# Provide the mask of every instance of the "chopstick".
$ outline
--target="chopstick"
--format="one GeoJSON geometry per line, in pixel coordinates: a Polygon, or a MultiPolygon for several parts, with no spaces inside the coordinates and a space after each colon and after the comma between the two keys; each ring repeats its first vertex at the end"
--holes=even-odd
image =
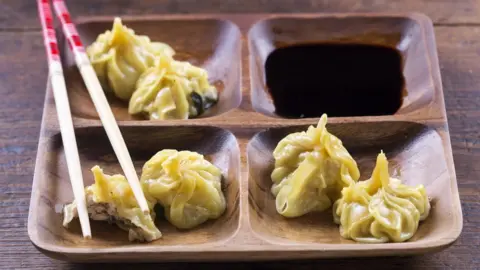
{"type": "Polygon", "coordinates": [[[71,21],[71,17],[67,8],[63,0],[53,0],[54,9],[56,14],[62,25],[64,33],[68,41],[70,48],[74,54],[75,58],[76,64],[80,72],[100,118],[111,144],[128,181],[141,210],[148,215],[150,211],[128,150],[105,95],[100,83],[86,53],[74,24],[71,21]]]}
{"type": "Polygon", "coordinates": [[[62,65],[60,60],[58,47],[53,26],[53,18],[48,0],[37,0],[39,16],[41,22],[43,35],[49,67],[49,72],[59,123],[61,134],[68,170],[70,180],[75,199],[80,222],[82,231],[83,237],[89,239],[91,238],[91,232],[88,214],[86,206],[86,200],[78,150],[73,125],[69,103],[63,72],[62,65]]]}

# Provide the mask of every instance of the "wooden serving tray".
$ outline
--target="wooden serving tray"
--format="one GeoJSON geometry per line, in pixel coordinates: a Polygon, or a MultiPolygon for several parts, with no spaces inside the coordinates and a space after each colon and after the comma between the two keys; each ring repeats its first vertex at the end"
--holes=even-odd
{"type": "MultiPolygon", "coordinates": [[[[164,237],[151,243],[130,243],[126,232],[112,225],[91,221],[93,240],[83,240],[77,219],[68,230],[62,226],[62,216],[55,207],[73,201],[51,88],[48,84],[33,185],[28,225],[29,236],[36,247],[49,256],[68,261],[109,262],[127,261],[232,260],[288,259],[365,256],[406,255],[437,251],[452,245],[462,230],[462,215],[453,161],[432,22],[422,14],[245,14],[221,15],[201,15],[122,17],[123,21],[138,33],[169,44],[178,52],[177,56],[207,69],[211,78],[222,82],[219,86],[221,93],[218,105],[199,119],[167,121],[153,121],[136,119],[128,115],[126,105],[109,99],[139,175],[142,166],[154,153],[165,148],[185,149],[200,152],[222,169],[226,180],[224,187],[227,203],[227,212],[220,218],[188,231],[180,231],[159,217],[158,226],[164,237]],[[358,163],[362,181],[370,177],[378,153],[383,150],[389,159],[391,171],[397,173],[408,184],[423,183],[432,199],[432,210],[428,219],[422,223],[413,239],[405,243],[363,244],[341,238],[330,211],[288,220],[276,213],[274,199],[270,192],[273,163],[272,151],[281,138],[293,131],[305,130],[308,125],[317,124],[318,118],[287,119],[277,116],[264,82],[264,63],[267,56],[280,44],[303,43],[313,41],[353,42],[385,45],[399,49],[403,56],[407,95],[401,108],[393,116],[329,117],[328,129],[339,137],[358,163]]],[[[98,163],[108,174],[123,173],[118,163],[63,37],[59,36],[85,184],[93,183],[90,168],[98,163]]],[[[113,17],[90,17],[76,20],[84,44],[90,44],[99,33],[111,28],[113,17]]]]}

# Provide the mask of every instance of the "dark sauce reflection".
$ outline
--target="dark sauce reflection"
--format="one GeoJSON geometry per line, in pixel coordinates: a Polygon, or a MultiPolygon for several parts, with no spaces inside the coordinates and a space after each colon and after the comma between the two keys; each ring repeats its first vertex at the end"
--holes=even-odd
{"type": "Polygon", "coordinates": [[[393,48],[379,46],[355,44],[325,44],[316,44],[296,45],[277,49],[268,56],[265,66],[266,78],[266,83],[271,95],[276,109],[275,113],[280,116],[288,118],[313,117],[320,117],[324,112],[331,116],[369,116],[394,114],[402,105],[402,95],[405,83],[402,71],[403,66],[401,54],[393,48]]]}

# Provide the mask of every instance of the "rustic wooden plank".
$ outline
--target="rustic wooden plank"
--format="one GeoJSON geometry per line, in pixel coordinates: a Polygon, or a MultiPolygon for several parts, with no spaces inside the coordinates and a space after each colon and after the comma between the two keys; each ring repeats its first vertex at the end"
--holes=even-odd
{"type": "MultiPolygon", "coordinates": [[[[34,157],[32,153],[36,152],[38,136],[42,111],[47,73],[45,58],[43,52],[43,42],[39,33],[6,33],[1,35],[0,42],[0,47],[4,53],[0,57],[0,61],[4,64],[0,65],[0,78],[2,82],[0,89],[2,94],[0,115],[2,131],[0,135],[0,172],[6,176],[13,176],[32,175],[34,166],[34,157]]],[[[30,178],[25,184],[30,184],[30,178]]],[[[11,184],[22,184],[13,182],[11,184]]]]}
{"type": "MultiPolygon", "coordinates": [[[[0,33],[0,47],[4,53],[0,57],[1,94],[0,105],[0,172],[0,259],[0,268],[11,269],[101,269],[105,265],[75,265],[51,260],[40,253],[30,244],[26,230],[29,200],[47,72],[40,33],[0,33]]],[[[478,208],[480,201],[480,169],[478,165],[480,161],[480,141],[478,137],[480,130],[480,68],[477,63],[480,55],[480,27],[437,27],[436,32],[452,144],[464,215],[464,228],[460,239],[450,248],[440,253],[416,257],[402,258],[360,259],[270,263],[220,264],[201,264],[207,267],[216,268],[249,269],[253,267],[264,267],[286,269],[292,268],[307,269],[324,266],[339,266],[358,269],[379,269],[384,265],[390,265],[394,269],[412,268],[419,269],[475,269],[480,262],[477,247],[480,243],[480,212],[478,208]]],[[[186,269],[190,265],[184,264],[141,265],[147,269],[186,269]]],[[[133,265],[115,265],[115,267],[128,269],[133,265]]]]}
{"type": "MultiPolygon", "coordinates": [[[[1,109],[0,114],[0,172],[2,176],[0,182],[0,244],[2,251],[2,258],[10,254],[31,253],[36,252],[31,250],[26,230],[34,162],[37,145],[43,101],[46,76],[46,67],[42,53],[43,45],[39,33],[17,34],[10,33],[1,35],[0,46],[4,52],[0,57],[0,61],[5,64],[0,65],[0,75],[2,83],[0,87],[1,94],[0,105],[1,109]]],[[[18,263],[6,262],[2,261],[2,265],[19,265],[18,263]]]]}
{"type": "MultiPolygon", "coordinates": [[[[81,1],[74,0],[66,0],[73,16],[110,15],[135,15],[181,13],[246,13],[269,12],[281,13],[304,12],[421,12],[430,16],[435,23],[446,24],[471,24],[480,23],[480,0],[459,0],[455,1],[447,0],[420,1],[414,0],[373,1],[369,0],[338,0],[334,1],[324,0],[284,0],[280,2],[276,0],[205,0],[201,1],[191,0],[88,0],[81,1]]],[[[0,3],[0,29],[6,30],[10,29],[23,30],[21,29],[39,28],[36,6],[29,1],[5,0],[0,3]]]]}

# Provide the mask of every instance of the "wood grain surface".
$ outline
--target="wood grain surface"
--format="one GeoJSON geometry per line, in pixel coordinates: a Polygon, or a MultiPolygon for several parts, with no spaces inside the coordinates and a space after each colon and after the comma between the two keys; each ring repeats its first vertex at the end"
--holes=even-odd
{"type": "MultiPolygon", "coordinates": [[[[133,14],[179,12],[201,12],[205,13],[223,11],[227,12],[344,11],[417,11],[426,13],[436,24],[435,30],[455,164],[464,217],[463,234],[451,248],[439,253],[415,257],[335,260],[239,264],[198,264],[210,268],[249,269],[253,268],[306,269],[335,266],[356,269],[382,269],[386,266],[396,269],[477,269],[480,259],[478,252],[480,227],[480,170],[478,166],[480,162],[480,114],[477,109],[480,105],[480,68],[479,64],[480,46],[480,1],[377,1],[378,5],[372,7],[374,1],[287,1],[145,1],[141,4],[135,7],[132,1],[67,1],[73,15],[102,14],[133,14]]],[[[30,243],[26,230],[32,178],[38,139],[47,72],[43,46],[36,15],[36,7],[29,1],[8,0],[0,2],[0,74],[1,78],[0,123],[0,269],[99,269],[104,268],[129,269],[134,265],[80,265],[64,263],[47,258],[36,250],[30,243]]],[[[149,264],[141,266],[146,269],[186,269],[193,266],[186,264],[149,264]]]]}

